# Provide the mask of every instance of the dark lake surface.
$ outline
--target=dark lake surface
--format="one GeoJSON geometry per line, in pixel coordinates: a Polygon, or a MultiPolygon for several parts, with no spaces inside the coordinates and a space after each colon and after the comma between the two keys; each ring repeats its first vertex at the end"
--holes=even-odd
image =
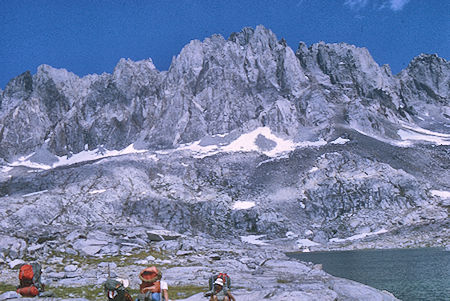
{"type": "Polygon", "coordinates": [[[422,249],[400,249],[378,250],[339,251],[300,253],[289,253],[288,256],[304,261],[322,264],[325,271],[332,275],[357,281],[382,290],[386,290],[392,293],[398,298],[405,301],[416,300],[450,300],[450,251],[434,248],[424,248],[422,249]]]}

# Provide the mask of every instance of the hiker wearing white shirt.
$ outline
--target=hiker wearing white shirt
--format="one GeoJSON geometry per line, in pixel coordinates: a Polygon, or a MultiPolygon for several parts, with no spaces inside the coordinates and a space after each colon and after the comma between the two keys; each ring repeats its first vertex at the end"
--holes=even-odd
{"type": "Polygon", "coordinates": [[[161,301],[169,301],[168,290],[168,285],[166,281],[162,280],[160,281],[161,295],[161,301]]]}

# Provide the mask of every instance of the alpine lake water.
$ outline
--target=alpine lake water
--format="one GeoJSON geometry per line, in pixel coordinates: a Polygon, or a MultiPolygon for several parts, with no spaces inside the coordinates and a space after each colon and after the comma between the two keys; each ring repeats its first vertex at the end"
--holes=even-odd
{"type": "Polygon", "coordinates": [[[420,249],[401,249],[338,251],[315,252],[305,253],[289,253],[288,256],[300,260],[323,265],[323,270],[335,276],[350,279],[382,290],[386,290],[392,293],[401,300],[413,301],[418,300],[450,300],[450,251],[436,248],[422,248],[420,249]]]}

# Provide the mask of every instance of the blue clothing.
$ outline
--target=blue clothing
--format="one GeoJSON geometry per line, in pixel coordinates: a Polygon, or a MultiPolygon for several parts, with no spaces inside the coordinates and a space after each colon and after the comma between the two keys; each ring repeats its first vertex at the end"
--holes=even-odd
{"type": "MultiPolygon", "coordinates": [[[[151,293],[151,299],[152,297],[151,301],[160,301],[161,299],[161,293],[151,293]]],[[[134,301],[144,301],[142,300],[141,300],[138,298],[134,301]]]]}
{"type": "Polygon", "coordinates": [[[152,301],[160,301],[161,299],[161,293],[152,293],[152,301]]]}

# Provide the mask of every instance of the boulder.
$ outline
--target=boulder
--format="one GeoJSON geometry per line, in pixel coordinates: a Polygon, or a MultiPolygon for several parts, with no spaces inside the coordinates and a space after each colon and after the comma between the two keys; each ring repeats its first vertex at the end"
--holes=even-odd
{"type": "Polygon", "coordinates": [[[2,294],[0,294],[0,301],[12,299],[21,298],[21,295],[20,295],[14,291],[10,291],[6,292],[2,294]]]}
{"type": "Polygon", "coordinates": [[[181,234],[174,232],[166,230],[150,230],[146,232],[147,234],[148,239],[152,241],[172,240],[178,239],[177,238],[181,237],[181,234]]]}
{"type": "Polygon", "coordinates": [[[13,269],[21,265],[25,264],[25,261],[20,259],[16,259],[8,263],[9,267],[12,269],[13,269]]]}

